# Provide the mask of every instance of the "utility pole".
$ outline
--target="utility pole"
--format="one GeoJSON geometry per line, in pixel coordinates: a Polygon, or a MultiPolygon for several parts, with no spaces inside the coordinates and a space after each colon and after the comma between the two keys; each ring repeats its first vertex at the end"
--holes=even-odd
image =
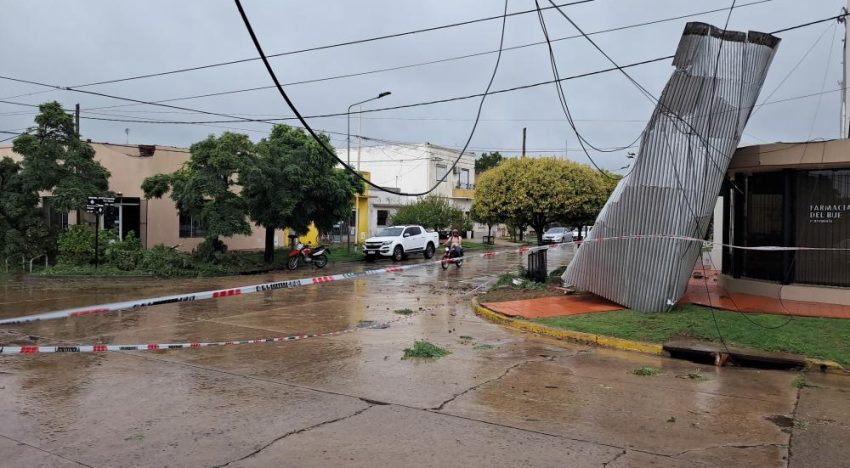
{"type": "Polygon", "coordinates": [[[78,102],[75,106],[75,123],[76,135],[79,140],[81,134],[80,129],[80,106],[78,102]]]}
{"type": "MultiPolygon", "coordinates": [[[[842,59],[841,101],[840,114],[840,138],[846,138],[850,137],[850,110],[847,103],[848,93],[848,79],[850,63],[848,52],[850,52],[847,42],[848,36],[847,32],[848,24],[846,17],[843,17],[837,20],[844,25],[844,39],[842,59]]],[[[846,14],[850,8],[850,0],[848,0],[848,6],[842,8],[842,14],[846,14]]]]}
{"type": "Polygon", "coordinates": [[[522,157],[524,158],[526,155],[526,129],[524,126],[522,134],[522,157]]]}

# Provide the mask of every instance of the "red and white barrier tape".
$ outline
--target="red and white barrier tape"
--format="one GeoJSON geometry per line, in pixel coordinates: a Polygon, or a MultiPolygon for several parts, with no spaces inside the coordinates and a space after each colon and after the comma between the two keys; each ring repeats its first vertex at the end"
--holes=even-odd
{"type": "MultiPolygon", "coordinates": [[[[51,320],[65,318],[72,318],[151,306],[243,295],[280,289],[287,289],[370,276],[401,272],[406,270],[439,264],[444,260],[428,262],[339,274],[259,284],[227,289],[205,291],[134,300],[67,309],[0,320],[0,325],[18,324],[44,320],[51,320]]],[[[500,254],[517,252],[522,253],[550,248],[550,246],[535,247],[484,253],[477,256],[483,258],[488,258],[500,254]]],[[[475,257],[465,256],[461,259],[466,261],[475,257]]],[[[452,262],[460,259],[453,259],[452,262]]]]}
{"type": "MultiPolygon", "coordinates": [[[[42,320],[49,320],[112,312],[180,302],[185,302],[248,294],[279,289],[288,289],[311,285],[404,271],[442,263],[443,259],[432,262],[428,262],[331,275],[252,285],[229,289],[205,291],[119,302],[67,309],[0,320],[0,325],[18,324],[42,320]]],[[[740,246],[708,242],[701,239],[684,236],[642,235],[612,237],[533,247],[525,247],[515,250],[490,251],[474,256],[464,256],[462,260],[467,261],[473,258],[489,258],[506,253],[524,253],[566,246],[627,240],[667,239],[718,245],[735,249],[769,251],[850,251],[850,248],[781,247],[777,246],[740,246]]]]}
{"type": "Polygon", "coordinates": [[[334,336],[346,334],[359,330],[383,328],[396,321],[411,317],[405,316],[397,319],[372,325],[354,327],[342,330],[329,332],[254,339],[208,342],[160,343],[134,344],[104,344],[41,346],[0,346],[0,355],[7,354],[17,355],[26,354],[53,353],[78,353],[120,351],[153,351],[179,349],[196,349],[212,347],[253,344],[273,343],[304,340],[309,338],[334,336]]]}

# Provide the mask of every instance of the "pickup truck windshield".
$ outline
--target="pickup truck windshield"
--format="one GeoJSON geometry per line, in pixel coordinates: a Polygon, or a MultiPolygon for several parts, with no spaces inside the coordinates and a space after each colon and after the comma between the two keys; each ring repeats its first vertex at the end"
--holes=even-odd
{"type": "Polygon", "coordinates": [[[377,235],[377,237],[396,237],[401,235],[403,228],[399,227],[392,227],[386,228],[381,230],[377,235]]]}

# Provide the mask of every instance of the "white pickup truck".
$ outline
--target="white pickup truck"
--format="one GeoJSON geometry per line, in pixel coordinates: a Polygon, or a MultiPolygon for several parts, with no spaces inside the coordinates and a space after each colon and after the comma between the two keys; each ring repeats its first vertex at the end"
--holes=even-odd
{"type": "Polygon", "coordinates": [[[430,232],[418,225],[407,225],[405,226],[393,226],[384,228],[374,237],[366,239],[364,252],[366,261],[372,261],[377,257],[391,257],[396,261],[400,261],[410,254],[422,253],[426,259],[432,258],[439,243],[439,236],[437,232],[430,232]]]}

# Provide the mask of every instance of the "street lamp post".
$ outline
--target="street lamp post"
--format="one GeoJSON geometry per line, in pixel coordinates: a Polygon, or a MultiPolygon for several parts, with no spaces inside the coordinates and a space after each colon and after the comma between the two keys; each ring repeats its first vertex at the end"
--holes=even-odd
{"type": "MultiPolygon", "coordinates": [[[[378,96],[354,103],[349,106],[347,112],[347,159],[346,163],[349,168],[351,167],[350,148],[351,150],[350,125],[350,114],[352,107],[357,106],[372,101],[380,99],[391,94],[389,91],[383,91],[378,96]]],[[[350,254],[351,248],[351,237],[350,210],[346,218],[347,238],[347,250],[350,254]]]]}

